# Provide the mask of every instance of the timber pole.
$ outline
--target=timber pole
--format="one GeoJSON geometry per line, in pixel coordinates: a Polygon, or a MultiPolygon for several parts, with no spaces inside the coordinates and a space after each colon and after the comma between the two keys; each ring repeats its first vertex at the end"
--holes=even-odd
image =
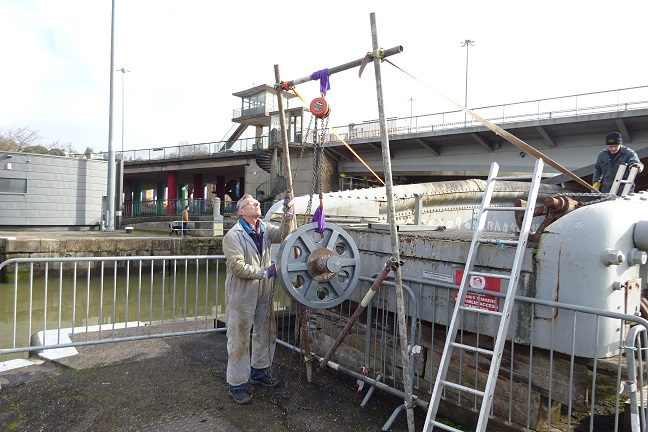
{"type": "MultiPolygon", "coordinates": [[[[283,97],[281,88],[277,85],[276,89],[279,115],[282,149],[282,156],[286,182],[286,193],[293,195],[293,185],[289,151],[287,129],[286,131],[285,114],[283,104],[283,97]]],[[[307,381],[312,383],[312,362],[310,348],[308,327],[309,325],[305,306],[301,303],[297,305],[297,310],[302,330],[302,345],[304,353],[304,358],[306,366],[307,381]]],[[[279,65],[275,64],[274,69],[276,83],[280,82],[280,74],[279,65]]],[[[291,222],[290,231],[295,230],[295,215],[293,214],[291,222]]]]}
{"type": "MultiPolygon", "coordinates": [[[[399,241],[395,217],[392,173],[391,166],[389,142],[387,131],[382,89],[381,72],[381,58],[374,56],[374,62],[377,100],[378,106],[385,182],[388,207],[388,219],[390,230],[392,255],[400,263],[399,246],[399,241]]],[[[414,416],[412,398],[412,379],[410,368],[410,360],[402,281],[402,274],[400,266],[394,268],[400,345],[403,365],[403,377],[405,393],[405,403],[408,427],[409,432],[415,432],[414,416]]],[[[373,53],[378,52],[379,48],[375,13],[371,12],[370,17],[373,53]]]]}

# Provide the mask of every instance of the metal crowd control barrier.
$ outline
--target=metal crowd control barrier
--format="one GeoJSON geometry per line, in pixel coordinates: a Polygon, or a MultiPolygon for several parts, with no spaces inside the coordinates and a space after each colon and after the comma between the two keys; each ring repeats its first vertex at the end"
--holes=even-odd
{"type": "MultiPolygon", "coordinates": [[[[80,257],[11,259],[0,264],[0,271],[6,272],[11,282],[0,284],[0,361],[30,352],[133,340],[224,331],[224,287],[225,265],[223,256],[157,256],[153,257],[80,257]]],[[[567,331],[573,342],[582,337],[578,330],[581,322],[593,318],[598,326],[611,322],[619,328],[619,348],[626,354],[607,358],[580,358],[573,353],[534,347],[537,329],[532,325],[529,330],[530,344],[508,341],[489,425],[498,430],[554,431],[559,430],[621,430],[629,425],[633,432],[646,430],[646,399],[644,387],[648,381],[643,352],[646,348],[648,322],[642,317],[517,296],[515,306],[550,323],[553,342],[556,316],[571,316],[573,324],[567,331]],[[633,324],[625,334],[625,323],[633,324]],[[618,391],[622,384],[624,393],[618,391]]],[[[331,366],[357,380],[358,391],[366,394],[360,406],[366,405],[377,388],[405,401],[393,282],[385,281],[331,360],[331,366]]],[[[444,282],[403,278],[409,331],[414,403],[425,410],[432,391],[440,357],[445,341],[446,327],[435,323],[444,313],[447,320],[457,286],[444,282]],[[419,311],[433,304],[433,316],[421,316],[419,311]]],[[[308,309],[312,353],[325,354],[354,311],[357,304],[349,300],[332,309],[308,309]]],[[[296,336],[294,306],[286,293],[277,289],[274,298],[279,344],[301,353],[296,336]]],[[[468,420],[477,403],[469,394],[447,392],[440,410],[441,415],[459,414],[468,420]]],[[[479,358],[466,355],[455,365],[467,385],[479,379],[479,358]]],[[[356,291],[362,296],[375,279],[362,276],[356,291]]],[[[387,430],[405,406],[395,407],[383,430],[387,430]]],[[[594,338],[582,342],[598,347],[594,338]]],[[[463,337],[488,337],[479,333],[463,337]]],[[[504,295],[496,292],[488,292],[496,298],[504,295]]]]}
{"type": "Polygon", "coordinates": [[[224,331],[224,325],[220,327],[218,319],[224,312],[224,288],[222,282],[225,273],[224,256],[163,256],[149,257],[131,256],[127,257],[93,257],[27,258],[10,259],[0,264],[0,271],[5,271],[12,282],[1,288],[5,305],[0,322],[9,324],[0,324],[0,355],[131,340],[219,331],[224,331]],[[28,272],[27,280],[23,275],[28,272]]]}

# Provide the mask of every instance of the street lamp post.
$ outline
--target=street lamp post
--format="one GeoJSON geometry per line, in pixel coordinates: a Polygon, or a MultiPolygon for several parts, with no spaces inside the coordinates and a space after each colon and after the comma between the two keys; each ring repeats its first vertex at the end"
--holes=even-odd
{"type": "Polygon", "coordinates": [[[124,77],[125,73],[130,72],[130,70],[126,70],[126,69],[122,67],[121,69],[115,70],[122,72],[122,108],[121,112],[122,116],[121,123],[121,139],[122,143],[121,150],[121,158],[123,161],[124,157],[124,77]]]}
{"type": "Polygon", "coordinates": [[[107,193],[106,197],[107,201],[104,218],[106,231],[115,231],[115,168],[115,156],[113,146],[113,99],[114,77],[114,32],[115,10],[115,0],[112,0],[111,14],[110,63],[109,119],[108,132],[108,166],[107,193]]]}
{"type": "Polygon", "coordinates": [[[417,100],[412,97],[411,98],[407,100],[410,102],[410,133],[411,131],[412,124],[413,110],[413,101],[417,100]]]}
{"type": "Polygon", "coordinates": [[[118,226],[120,226],[123,220],[124,204],[124,173],[123,175],[124,167],[124,117],[125,119],[124,111],[125,103],[124,94],[125,96],[124,87],[124,77],[125,73],[130,71],[123,68],[116,70],[117,71],[122,72],[122,83],[121,118],[121,155],[119,165],[119,171],[120,175],[118,196],[119,194],[121,204],[120,209],[116,214],[116,219],[118,222],[118,226]]]}
{"type": "MultiPolygon", "coordinates": [[[[467,107],[467,103],[468,81],[468,75],[469,53],[469,46],[474,46],[472,42],[475,42],[469,39],[464,40],[466,41],[461,42],[461,47],[466,47],[466,61],[465,84],[465,92],[464,107],[468,108],[467,107]]],[[[466,122],[466,114],[464,114],[465,119],[464,122],[464,126],[466,122]]]]}

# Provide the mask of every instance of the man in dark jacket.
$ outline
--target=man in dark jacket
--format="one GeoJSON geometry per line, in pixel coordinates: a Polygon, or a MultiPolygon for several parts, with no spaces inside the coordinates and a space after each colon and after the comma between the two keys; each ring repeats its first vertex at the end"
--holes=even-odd
{"type": "MultiPolygon", "coordinates": [[[[611,189],[619,167],[622,163],[627,165],[623,179],[626,179],[630,171],[630,168],[636,166],[640,173],[643,169],[643,165],[640,161],[636,153],[631,149],[622,145],[622,137],[620,133],[616,132],[611,132],[606,135],[606,148],[599,153],[595,165],[593,177],[593,187],[604,193],[609,193],[611,189]]],[[[634,191],[634,183],[631,188],[631,192],[634,191]]],[[[619,188],[620,193],[623,188],[619,188]]]]}

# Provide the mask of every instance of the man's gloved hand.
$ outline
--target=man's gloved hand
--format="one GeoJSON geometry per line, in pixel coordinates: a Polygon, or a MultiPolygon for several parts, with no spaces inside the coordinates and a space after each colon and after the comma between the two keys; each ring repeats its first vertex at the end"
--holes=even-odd
{"type": "Polygon", "coordinates": [[[641,164],[637,163],[634,163],[629,166],[629,168],[631,168],[635,167],[639,170],[636,172],[641,173],[643,169],[643,167],[641,164]]]}
{"type": "Polygon", "coordinates": [[[292,219],[292,218],[294,214],[294,209],[291,205],[292,199],[293,201],[293,197],[290,193],[286,193],[284,198],[283,205],[283,210],[285,215],[287,219],[292,219]]]}
{"type": "Polygon", "coordinates": [[[276,268],[275,263],[272,263],[271,265],[264,269],[263,276],[263,278],[268,279],[276,276],[277,272],[276,273],[276,268]]]}
{"type": "Polygon", "coordinates": [[[592,186],[594,186],[592,187],[598,191],[600,190],[601,182],[597,181],[598,182],[594,182],[592,186]]]}

